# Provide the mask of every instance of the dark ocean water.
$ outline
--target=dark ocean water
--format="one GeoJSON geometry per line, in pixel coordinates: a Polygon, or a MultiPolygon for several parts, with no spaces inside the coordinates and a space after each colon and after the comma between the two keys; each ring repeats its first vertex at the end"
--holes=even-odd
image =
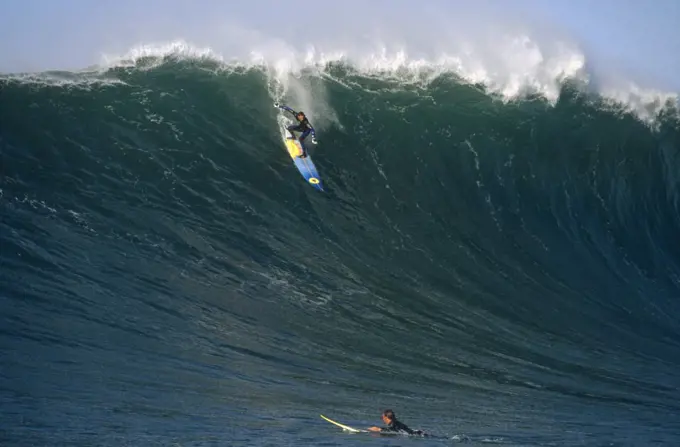
{"type": "Polygon", "coordinates": [[[555,106],[533,97],[506,103],[444,74],[425,86],[361,76],[347,66],[328,67],[326,75],[303,78],[311,93],[323,91],[324,113],[310,113],[320,144],[311,151],[327,191],[323,194],[306,185],[281,144],[274,99],[300,109],[294,97],[273,97],[272,81],[260,69],[222,70],[210,61],[169,61],[145,68],[115,68],[99,75],[51,74],[0,79],[0,213],[0,388],[2,445],[179,445],[329,446],[370,445],[639,446],[680,445],[680,125],[675,111],[666,108],[651,126],[567,82],[555,106]],[[380,412],[389,406],[407,424],[442,437],[431,440],[346,434],[318,418],[320,413],[357,427],[380,424],[380,412]]]}

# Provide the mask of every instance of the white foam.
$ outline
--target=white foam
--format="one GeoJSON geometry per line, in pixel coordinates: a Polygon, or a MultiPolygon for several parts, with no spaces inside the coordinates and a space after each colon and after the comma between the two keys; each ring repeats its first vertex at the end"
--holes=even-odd
{"type": "Polygon", "coordinates": [[[652,122],[659,112],[669,105],[677,107],[679,99],[678,94],[669,92],[665,92],[657,89],[643,87],[631,81],[625,81],[621,82],[605,82],[600,89],[600,95],[616,104],[621,104],[625,106],[627,110],[633,110],[643,121],[652,122]]]}
{"type": "Polygon", "coordinates": [[[137,67],[147,69],[153,68],[163,63],[168,59],[179,60],[185,59],[200,60],[209,60],[224,64],[225,62],[221,55],[211,49],[212,48],[195,46],[190,43],[183,40],[178,40],[164,43],[154,43],[138,45],[132,48],[122,55],[118,55],[102,54],[99,69],[107,69],[117,67],[137,67]]]}
{"type": "MultiPolygon", "coordinates": [[[[598,75],[589,69],[585,54],[575,44],[565,41],[538,42],[526,34],[499,35],[496,40],[489,38],[476,41],[458,41],[453,49],[436,53],[419,52],[417,57],[404,46],[392,47],[382,44],[349,46],[348,50],[329,45],[310,45],[300,48],[279,38],[268,39],[257,33],[256,44],[247,52],[228,59],[218,51],[210,47],[193,45],[181,40],[166,43],[140,45],[119,56],[103,56],[103,67],[126,66],[141,64],[143,68],[151,68],[169,59],[198,59],[214,61],[227,69],[237,66],[264,69],[272,79],[271,94],[274,99],[292,95],[301,108],[314,112],[314,107],[324,107],[325,102],[318,97],[325,95],[318,85],[313,89],[303,73],[310,75],[328,75],[328,63],[339,62],[351,65],[360,75],[376,77],[407,83],[426,83],[445,73],[452,73],[471,83],[485,85],[489,91],[507,101],[519,98],[526,93],[539,93],[552,103],[558,99],[562,82],[567,79],[578,79],[585,85],[598,75]]],[[[631,81],[597,82],[597,94],[621,104],[644,120],[650,120],[669,102],[678,102],[678,94],[645,87],[631,81]]],[[[326,110],[321,115],[332,115],[332,111],[326,110]]]]}
{"type": "MultiPolygon", "coordinates": [[[[297,90],[295,94],[304,95],[309,86],[300,74],[305,71],[313,75],[329,76],[328,63],[341,61],[351,65],[364,76],[375,76],[400,82],[427,82],[444,73],[453,73],[472,83],[481,83],[504,100],[514,99],[528,92],[540,93],[550,101],[557,100],[563,79],[575,78],[614,101],[620,101],[643,116],[649,116],[669,99],[677,101],[676,93],[655,90],[656,83],[646,84],[626,76],[628,82],[610,82],[602,71],[612,68],[601,57],[593,58],[557,22],[532,11],[531,3],[478,0],[471,2],[453,2],[445,0],[429,0],[425,2],[402,2],[386,0],[344,0],[340,2],[318,2],[295,9],[285,2],[252,2],[247,7],[231,2],[218,2],[208,9],[194,3],[175,8],[142,7],[130,9],[112,7],[116,15],[106,14],[107,19],[89,33],[86,53],[105,44],[117,50],[101,57],[100,68],[135,66],[139,69],[150,69],[169,60],[188,58],[212,61],[228,70],[242,66],[264,68],[272,80],[271,93],[275,97],[297,90]],[[118,51],[137,39],[145,44],[118,51]]],[[[58,48],[43,48],[54,55],[67,50],[65,57],[73,61],[74,46],[61,44],[58,48]]],[[[72,30],[64,29],[60,36],[68,36],[72,30]]],[[[300,98],[316,105],[316,99],[300,98]]]]}
{"type": "MultiPolygon", "coordinates": [[[[432,2],[425,4],[407,4],[392,8],[381,2],[347,1],[322,5],[325,12],[311,15],[303,27],[275,25],[246,25],[246,21],[263,21],[261,17],[223,19],[213,14],[193,22],[202,24],[200,29],[191,29],[188,25],[144,34],[157,38],[156,42],[135,46],[126,52],[102,55],[99,65],[101,69],[132,66],[142,69],[150,69],[169,60],[194,59],[213,61],[227,70],[239,66],[264,68],[272,80],[271,93],[273,98],[293,94],[307,111],[319,104],[317,96],[326,92],[313,90],[301,72],[329,77],[327,67],[330,62],[343,62],[354,67],[360,74],[404,82],[428,82],[445,73],[453,73],[470,82],[484,84],[490,91],[505,100],[515,99],[527,92],[536,92],[553,102],[557,100],[563,79],[576,78],[586,84],[599,77],[593,63],[574,40],[551,29],[539,33],[519,23],[528,19],[509,17],[510,4],[501,11],[496,7],[455,8],[446,2],[432,2]],[[168,35],[184,35],[188,40],[167,40],[168,35]]],[[[595,83],[591,84],[598,92],[615,101],[619,101],[646,118],[653,116],[668,99],[677,101],[677,94],[655,90],[638,83],[595,83]]],[[[268,14],[273,17],[290,16],[289,6],[272,4],[268,14]]],[[[198,15],[207,15],[197,7],[186,10],[198,15]]]]}
{"type": "Polygon", "coordinates": [[[32,73],[0,74],[0,80],[6,80],[23,84],[27,84],[51,87],[61,87],[83,89],[88,89],[101,86],[126,84],[118,78],[107,76],[98,71],[84,71],[82,72],[54,72],[32,73]]]}

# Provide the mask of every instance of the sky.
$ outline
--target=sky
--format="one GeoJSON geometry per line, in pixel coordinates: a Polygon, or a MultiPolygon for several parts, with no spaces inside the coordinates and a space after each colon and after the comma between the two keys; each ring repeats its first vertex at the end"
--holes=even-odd
{"type": "Polygon", "coordinates": [[[535,28],[538,33],[568,36],[586,52],[589,63],[611,66],[622,73],[648,81],[652,86],[680,91],[680,0],[480,0],[468,1],[446,0],[372,0],[316,1],[250,0],[245,2],[212,0],[4,0],[0,14],[0,72],[32,72],[50,69],[80,69],[99,63],[103,54],[121,54],[139,44],[183,39],[216,48],[228,58],[236,48],[246,49],[253,37],[264,34],[284,38],[289,45],[305,46],[316,39],[344,42],[360,35],[379,35],[382,40],[416,41],[422,46],[432,45],[441,47],[449,32],[456,31],[473,35],[483,29],[502,28],[506,26],[535,28]]]}

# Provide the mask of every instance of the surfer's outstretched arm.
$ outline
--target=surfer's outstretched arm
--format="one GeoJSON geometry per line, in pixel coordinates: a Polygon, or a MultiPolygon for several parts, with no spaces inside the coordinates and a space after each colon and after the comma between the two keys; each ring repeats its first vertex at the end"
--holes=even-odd
{"type": "Polygon", "coordinates": [[[287,106],[279,104],[280,103],[275,103],[274,106],[278,108],[286,111],[294,115],[294,117],[297,113],[291,108],[287,106]]]}

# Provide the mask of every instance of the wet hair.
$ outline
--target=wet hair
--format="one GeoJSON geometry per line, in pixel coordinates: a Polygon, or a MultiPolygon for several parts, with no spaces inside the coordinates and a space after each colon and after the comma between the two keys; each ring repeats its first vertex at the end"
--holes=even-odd
{"type": "Polygon", "coordinates": [[[389,409],[387,409],[383,411],[383,416],[386,417],[391,420],[395,420],[396,418],[394,413],[393,410],[389,409]]]}

